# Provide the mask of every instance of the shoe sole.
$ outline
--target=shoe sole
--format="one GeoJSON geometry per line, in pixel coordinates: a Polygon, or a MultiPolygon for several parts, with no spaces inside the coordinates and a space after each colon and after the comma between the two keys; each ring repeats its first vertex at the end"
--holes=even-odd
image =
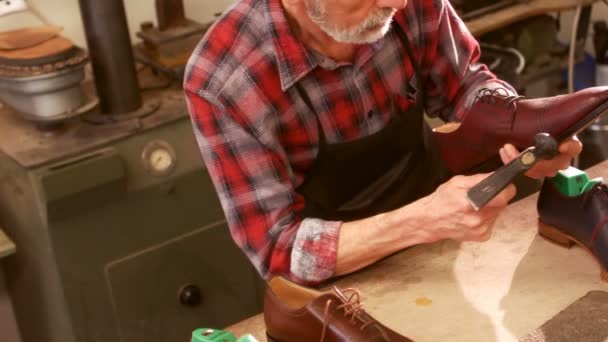
{"type": "Polygon", "coordinates": [[[569,235],[564,233],[558,229],[550,225],[543,223],[539,218],[538,223],[538,231],[540,236],[551,242],[566,248],[571,248],[575,244],[580,246],[593,256],[600,266],[600,277],[604,282],[608,282],[608,271],[603,267],[598,258],[591,250],[590,248],[580,241],[569,235]]]}
{"type": "Polygon", "coordinates": [[[559,135],[554,138],[559,142],[562,142],[575,135],[581,132],[589,126],[599,117],[604,114],[608,113],[608,100],[597,107],[574,125],[567,129],[559,135]]]}
{"type": "Polygon", "coordinates": [[[275,339],[266,333],[266,337],[268,342],[282,342],[280,341],[276,339],[275,339]]]}
{"type": "MultiPolygon", "coordinates": [[[[593,110],[582,119],[572,126],[563,131],[563,132],[554,138],[560,143],[565,141],[569,138],[581,132],[591,125],[596,119],[605,114],[608,113],[608,101],[606,101],[593,110]]],[[[495,156],[460,173],[462,174],[467,175],[483,173],[494,171],[503,164],[499,156],[495,156]]]]}

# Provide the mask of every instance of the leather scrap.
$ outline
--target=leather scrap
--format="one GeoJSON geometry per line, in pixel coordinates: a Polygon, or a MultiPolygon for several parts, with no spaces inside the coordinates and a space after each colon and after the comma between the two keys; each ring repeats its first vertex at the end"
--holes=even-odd
{"type": "Polygon", "coordinates": [[[42,26],[40,27],[27,28],[3,32],[0,32],[0,50],[19,50],[34,47],[58,36],[63,29],[62,27],[54,26],[42,26]]]}
{"type": "Polygon", "coordinates": [[[74,45],[72,41],[64,37],[56,36],[38,44],[37,45],[26,48],[14,50],[0,50],[0,58],[5,59],[22,60],[42,58],[62,53],[74,47],[74,45]]]}
{"type": "Polygon", "coordinates": [[[545,323],[541,327],[522,338],[519,342],[572,342],[576,341],[593,342],[603,342],[608,341],[608,292],[600,291],[591,291],[583,297],[572,304],[545,323]]]}

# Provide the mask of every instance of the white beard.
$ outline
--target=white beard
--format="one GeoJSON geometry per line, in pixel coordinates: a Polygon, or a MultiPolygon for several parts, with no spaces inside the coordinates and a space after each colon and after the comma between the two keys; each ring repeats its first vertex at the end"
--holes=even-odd
{"type": "Polygon", "coordinates": [[[380,39],[389,31],[392,20],[396,10],[391,8],[384,8],[375,10],[362,22],[353,27],[347,28],[339,28],[330,22],[327,16],[325,5],[325,0],[310,0],[307,12],[311,20],[315,23],[326,33],[331,37],[338,42],[357,44],[365,44],[374,42],[380,39]]]}

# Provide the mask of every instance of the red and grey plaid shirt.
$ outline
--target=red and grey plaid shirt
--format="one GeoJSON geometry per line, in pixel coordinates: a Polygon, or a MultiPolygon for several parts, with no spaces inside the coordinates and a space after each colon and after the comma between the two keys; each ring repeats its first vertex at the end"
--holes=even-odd
{"type": "MultiPolygon", "coordinates": [[[[341,224],[312,217],[299,217],[296,212],[305,206],[304,199],[294,191],[305,179],[318,151],[319,134],[315,114],[319,118],[328,143],[351,141],[371,134],[383,128],[391,118],[390,104],[395,95],[413,99],[412,89],[416,88],[413,67],[396,33],[392,31],[376,43],[360,46],[353,63],[339,63],[308,48],[298,41],[288,25],[280,0],[242,0],[231,7],[211,28],[194,53],[188,65],[184,85],[195,134],[208,171],[218,193],[233,239],[263,276],[278,274],[304,284],[318,283],[334,275],[338,237],[341,224]],[[295,87],[296,82],[300,84],[312,101],[316,114],[305,105],[295,87]]],[[[491,86],[511,87],[499,81],[482,65],[476,64],[480,53],[477,43],[446,0],[410,0],[405,9],[396,13],[395,20],[407,32],[424,80],[427,114],[448,120],[458,117],[480,88],[491,86]]],[[[402,106],[412,105],[406,101],[402,106]]]]}

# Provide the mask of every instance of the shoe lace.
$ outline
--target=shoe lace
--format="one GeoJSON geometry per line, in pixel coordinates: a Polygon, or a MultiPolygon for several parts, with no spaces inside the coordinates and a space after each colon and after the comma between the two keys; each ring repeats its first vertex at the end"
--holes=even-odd
{"type": "Polygon", "coordinates": [[[475,102],[479,101],[479,102],[491,104],[497,104],[501,103],[507,108],[511,108],[513,116],[511,122],[513,126],[515,121],[515,117],[517,113],[517,105],[518,101],[524,98],[524,96],[516,95],[511,95],[507,89],[503,87],[499,87],[495,88],[482,88],[476,92],[475,102]]]}
{"type": "MultiPolygon", "coordinates": [[[[360,300],[360,293],[356,289],[348,288],[341,291],[334,287],[334,290],[342,303],[335,308],[339,310],[342,310],[345,317],[350,318],[350,323],[355,325],[357,321],[364,323],[359,327],[362,331],[367,327],[375,322],[375,321],[368,316],[364,315],[363,304],[360,300]]],[[[332,299],[328,299],[325,303],[323,325],[320,342],[323,342],[325,337],[326,331],[329,324],[329,311],[332,303],[332,299]]]]}
{"type": "Polygon", "coordinates": [[[606,201],[608,201],[608,185],[602,182],[598,182],[590,189],[584,193],[583,203],[585,203],[595,194],[601,193],[605,196],[600,196],[606,201]]]}
{"type": "MultiPolygon", "coordinates": [[[[602,182],[594,184],[592,188],[585,192],[582,203],[583,206],[587,205],[588,201],[592,198],[601,198],[604,203],[608,203],[608,185],[602,182]]],[[[604,218],[603,220],[599,222],[593,230],[591,237],[591,244],[595,240],[598,234],[602,228],[608,222],[608,218],[604,218]]]]}
{"type": "Polygon", "coordinates": [[[507,89],[503,87],[498,87],[496,88],[482,88],[476,92],[476,101],[480,101],[485,103],[496,104],[501,102],[508,106],[513,106],[515,110],[519,100],[524,98],[524,96],[516,95],[511,95],[507,89]]]}

